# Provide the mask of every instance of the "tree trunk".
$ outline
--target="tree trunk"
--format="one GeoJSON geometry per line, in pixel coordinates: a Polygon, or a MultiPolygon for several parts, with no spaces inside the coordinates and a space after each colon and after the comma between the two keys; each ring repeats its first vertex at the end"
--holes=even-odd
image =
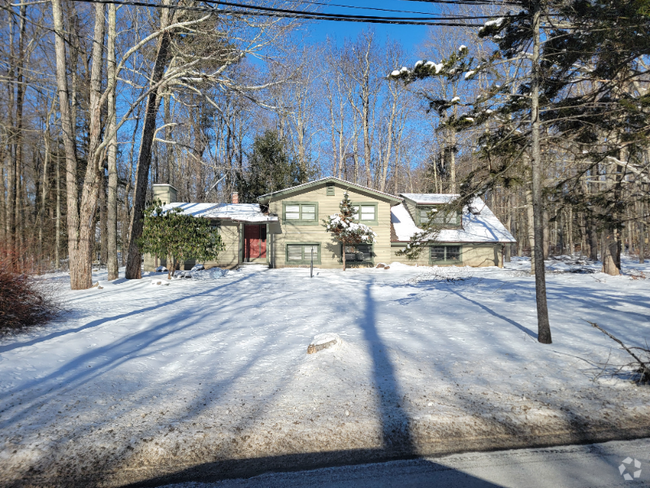
{"type": "MultiPolygon", "coordinates": [[[[509,232],[512,232],[512,202],[513,198],[512,194],[507,197],[508,201],[508,207],[506,211],[507,212],[506,223],[506,227],[509,232]]],[[[504,244],[503,257],[504,262],[511,262],[511,244],[504,244]]]]}
{"type": "MultiPolygon", "coordinates": [[[[166,125],[165,130],[165,140],[171,141],[173,136],[173,127],[170,125],[172,121],[171,114],[171,94],[167,93],[164,97],[164,124],[166,125]]],[[[173,165],[174,144],[167,144],[165,148],[165,156],[166,160],[165,171],[166,173],[163,182],[169,184],[173,184],[171,177],[173,165]]]]}
{"type": "MultiPolygon", "coordinates": [[[[137,243],[142,234],[146,195],[148,184],[152,147],[155,132],[157,115],[159,103],[159,88],[155,88],[150,92],[147,103],[136,172],[135,194],[130,225],[128,253],[125,277],[129,279],[141,279],[141,255],[137,243]]],[[[154,88],[162,79],[168,59],[168,53],[170,42],[170,32],[165,32],[160,38],[150,85],[154,88]]],[[[161,18],[161,28],[165,27],[171,23],[171,13],[169,9],[164,9],[161,18]]],[[[170,3],[166,0],[165,5],[170,3]]]]}
{"type": "Polygon", "coordinates": [[[71,115],[66,74],[66,62],[62,11],[60,0],[52,0],[53,21],[55,33],[56,73],[64,145],[66,156],[67,204],[69,264],[71,289],[86,289],[92,287],[92,255],[95,239],[95,216],[99,184],[97,147],[101,136],[101,109],[100,105],[104,38],[104,5],[95,5],[95,23],[92,56],[92,64],[90,88],[90,121],[88,159],[80,206],[78,202],[76,143],[74,135],[74,121],[71,115]]]}
{"type": "Polygon", "coordinates": [[[569,207],[567,212],[568,216],[567,223],[567,239],[569,250],[569,255],[573,257],[575,249],[574,238],[574,226],[573,228],[574,219],[573,208],[569,207]]]}
{"type": "MultiPolygon", "coordinates": [[[[107,135],[110,140],[107,150],[108,176],[107,219],[107,269],[109,282],[119,277],[119,269],[117,249],[117,189],[118,185],[117,162],[116,104],[115,88],[109,91],[107,103],[108,107],[108,126],[107,135]]],[[[110,85],[112,80],[115,87],[116,73],[115,41],[116,37],[116,4],[110,4],[108,8],[107,69],[108,84],[110,85]]]]}
{"type": "Polygon", "coordinates": [[[589,259],[593,261],[598,261],[598,239],[594,221],[594,217],[590,214],[587,218],[586,230],[587,232],[587,238],[589,250],[589,259]]]}
{"type": "Polygon", "coordinates": [[[542,200],[542,167],[540,143],[539,99],[540,61],[540,19],[541,15],[539,2],[534,0],[531,5],[533,16],[533,47],[532,70],[531,98],[532,146],[532,191],[534,226],[534,241],[535,275],[538,328],[538,342],[546,344],[552,343],[547,304],[543,245],[544,241],[544,231],[542,200]]]}
{"type": "Polygon", "coordinates": [[[56,179],[56,210],[55,233],[55,269],[60,269],[61,263],[60,259],[61,237],[61,222],[62,218],[61,211],[61,207],[60,164],[59,149],[57,146],[56,179]]]}
{"type": "Polygon", "coordinates": [[[534,274],[535,272],[535,259],[534,248],[535,244],[534,223],[533,204],[532,197],[532,190],[527,189],[525,193],[526,199],[527,223],[526,232],[527,230],[527,237],[530,248],[531,268],[531,273],[534,274]]]}
{"type": "MultiPolygon", "coordinates": [[[[610,275],[615,276],[620,275],[621,269],[621,260],[620,262],[622,232],[621,231],[621,215],[618,209],[618,204],[621,200],[621,183],[623,176],[619,166],[615,166],[613,172],[608,168],[606,178],[608,191],[612,191],[614,204],[606,211],[613,216],[606,224],[605,228],[602,233],[602,254],[603,272],[610,275]]],[[[621,161],[626,159],[622,154],[620,156],[621,161]]]]}
{"type": "Polygon", "coordinates": [[[617,234],[617,229],[613,228],[608,228],[602,232],[602,254],[603,272],[610,275],[615,276],[620,275],[620,240],[617,234]]]}
{"type": "Polygon", "coordinates": [[[53,22],[55,34],[56,75],[63,143],[65,151],[66,165],[67,211],[68,247],[69,268],[71,277],[71,289],[87,288],[83,284],[74,282],[72,277],[79,274],[77,268],[80,262],[79,249],[79,216],[77,202],[78,191],[76,178],[77,172],[77,165],[74,128],[68,95],[64,31],[62,12],[60,0],[52,0],[53,22]]]}
{"type": "Polygon", "coordinates": [[[645,238],[646,234],[645,229],[645,224],[642,220],[640,223],[639,221],[638,235],[639,241],[638,245],[639,263],[643,265],[645,258],[645,238]]]}
{"type": "Polygon", "coordinates": [[[107,263],[108,253],[107,224],[107,180],[104,173],[102,163],[102,167],[99,182],[100,187],[99,192],[99,216],[100,238],[100,262],[103,266],[107,263]]]}
{"type": "Polygon", "coordinates": [[[95,243],[95,222],[103,169],[101,164],[102,158],[98,150],[101,141],[102,123],[102,108],[100,104],[103,63],[103,59],[105,24],[105,5],[96,3],[95,10],[95,22],[92,55],[92,64],[90,86],[90,114],[88,159],[79,208],[79,257],[81,261],[78,265],[77,273],[74,277],[71,269],[71,287],[74,282],[78,290],[92,287],[92,265],[95,243]]]}

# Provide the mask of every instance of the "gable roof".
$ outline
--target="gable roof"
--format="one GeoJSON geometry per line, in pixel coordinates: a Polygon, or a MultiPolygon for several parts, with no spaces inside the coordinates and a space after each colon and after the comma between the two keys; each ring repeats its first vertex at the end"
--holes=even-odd
{"type": "Polygon", "coordinates": [[[193,203],[173,202],[162,207],[164,212],[173,208],[180,208],[183,214],[198,217],[245,222],[268,222],[277,221],[278,217],[264,214],[261,210],[259,204],[238,204],[216,203],[193,203]]]}
{"type": "Polygon", "coordinates": [[[274,198],[287,196],[294,193],[300,193],[316,187],[330,183],[338,185],[344,188],[356,189],[374,196],[379,199],[388,201],[394,204],[399,204],[402,200],[401,198],[387,193],[354,183],[336,177],[330,176],[292,187],[269,193],[258,197],[258,201],[264,205],[274,198]]]}
{"type": "MultiPolygon", "coordinates": [[[[463,208],[462,221],[462,227],[453,229],[441,229],[435,239],[435,242],[446,243],[513,243],[517,241],[481,199],[477,197],[473,199],[469,205],[463,208]]],[[[402,204],[391,208],[391,222],[397,239],[392,242],[408,242],[418,232],[422,231],[415,223],[405,205],[402,204]]],[[[445,197],[450,195],[434,194],[423,194],[432,196],[431,200],[438,196],[445,197]]]]}

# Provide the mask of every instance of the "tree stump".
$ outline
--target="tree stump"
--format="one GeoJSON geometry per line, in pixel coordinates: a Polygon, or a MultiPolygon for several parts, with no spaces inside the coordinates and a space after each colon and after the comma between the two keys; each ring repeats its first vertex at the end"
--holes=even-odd
{"type": "Polygon", "coordinates": [[[329,348],[341,342],[341,340],[337,334],[329,333],[316,335],[308,347],[307,352],[308,354],[312,354],[327,348],[329,348]]]}

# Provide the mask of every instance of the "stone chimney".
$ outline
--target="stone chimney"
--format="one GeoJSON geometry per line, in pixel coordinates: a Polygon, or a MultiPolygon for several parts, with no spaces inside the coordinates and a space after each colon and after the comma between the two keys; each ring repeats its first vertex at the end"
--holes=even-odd
{"type": "Polygon", "coordinates": [[[238,192],[233,192],[232,195],[232,204],[238,204],[239,202],[239,197],[238,192]]]}
{"type": "Polygon", "coordinates": [[[177,191],[172,185],[168,184],[153,184],[153,199],[161,201],[163,205],[178,201],[177,200],[177,191]]]}

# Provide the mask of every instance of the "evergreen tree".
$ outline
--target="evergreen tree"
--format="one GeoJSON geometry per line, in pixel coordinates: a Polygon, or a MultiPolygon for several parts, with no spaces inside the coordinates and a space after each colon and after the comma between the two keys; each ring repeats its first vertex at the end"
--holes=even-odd
{"type": "Polygon", "coordinates": [[[158,256],[165,256],[168,260],[167,266],[169,271],[168,278],[171,279],[180,262],[192,258],[200,261],[204,261],[217,258],[220,251],[224,250],[224,245],[215,227],[206,219],[183,214],[181,209],[173,208],[165,211],[158,201],[145,210],[143,233],[138,243],[143,252],[158,256]]]}
{"type": "MultiPolygon", "coordinates": [[[[625,0],[613,2],[606,0],[521,0],[521,12],[506,15],[485,24],[478,35],[491,38],[498,46],[491,56],[483,59],[472,59],[463,46],[440,64],[420,60],[412,69],[395,70],[390,76],[410,82],[433,76],[456,76],[462,72],[467,81],[480,77],[491,84],[474,99],[465,104],[471,108],[468,113],[447,119],[447,125],[458,130],[482,127],[485,133],[479,138],[479,155],[487,164],[469,174],[461,188],[465,200],[498,185],[508,186],[521,182],[521,175],[532,169],[532,198],[535,227],[534,265],[537,289],[539,340],[550,344],[543,261],[542,172],[555,158],[572,159],[575,164],[574,174],[562,179],[554,188],[544,188],[545,193],[551,197],[564,199],[597,219],[603,234],[603,262],[606,273],[618,274],[620,267],[620,230],[623,223],[625,206],[647,199],[647,192],[625,202],[621,200],[623,182],[631,177],[647,182],[648,174],[640,161],[647,161],[650,98],[646,83],[647,71],[644,59],[650,53],[649,20],[646,14],[649,1],[625,0]],[[592,183],[593,190],[584,193],[580,180],[592,183]],[[520,75],[510,78],[508,68],[516,65],[520,75]]],[[[430,99],[431,108],[450,106],[454,101],[430,99]]]]}
{"type": "Polygon", "coordinates": [[[248,169],[246,174],[240,176],[238,183],[240,201],[248,203],[256,203],[258,197],[267,193],[297,185],[306,179],[300,166],[297,162],[290,158],[285,149],[285,142],[279,138],[277,132],[268,129],[263,135],[256,138],[253,144],[253,150],[248,162],[248,169]]]}
{"type": "Polygon", "coordinates": [[[340,210],[339,214],[330,215],[329,219],[323,221],[327,231],[332,233],[335,240],[342,244],[342,250],[343,270],[346,270],[346,246],[362,244],[369,244],[373,243],[376,236],[375,232],[368,226],[355,221],[355,217],[357,211],[352,204],[346,191],[339,206],[340,210]]]}

